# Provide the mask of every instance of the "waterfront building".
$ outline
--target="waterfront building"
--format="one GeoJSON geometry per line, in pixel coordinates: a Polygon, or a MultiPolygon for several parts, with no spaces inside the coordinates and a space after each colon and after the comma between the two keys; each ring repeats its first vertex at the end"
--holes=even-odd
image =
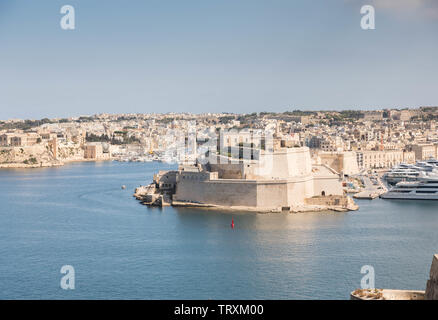
{"type": "Polygon", "coordinates": [[[318,149],[321,147],[321,143],[323,140],[323,138],[319,136],[311,136],[306,139],[306,146],[307,146],[312,149],[318,149]]]}
{"type": "Polygon", "coordinates": [[[409,148],[411,150],[415,153],[415,156],[416,160],[426,160],[431,158],[436,159],[437,157],[437,145],[435,144],[419,144],[417,145],[410,145],[409,148]]]}
{"type": "Polygon", "coordinates": [[[341,137],[335,136],[337,137],[329,137],[325,139],[320,143],[320,147],[323,151],[328,152],[342,152],[344,149],[344,145],[343,141],[341,137]]]}
{"type": "Polygon", "coordinates": [[[262,134],[261,130],[239,130],[241,131],[233,130],[222,130],[220,133],[220,144],[221,148],[235,147],[240,146],[248,146],[252,145],[254,147],[260,147],[262,139],[262,134]]]}
{"type": "Polygon", "coordinates": [[[369,111],[364,114],[364,121],[379,121],[383,120],[383,114],[384,114],[382,110],[377,110],[379,111],[369,111]]]}
{"type": "Polygon", "coordinates": [[[366,150],[356,151],[358,165],[360,169],[367,169],[390,168],[400,163],[404,162],[404,151],[400,150],[386,150],[380,151],[366,150]]]}
{"type": "Polygon", "coordinates": [[[88,144],[84,146],[84,158],[87,159],[103,159],[104,157],[103,151],[103,147],[101,143],[95,143],[91,144],[88,144]]]}
{"type": "Polygon", "coordinates": [[[40,135],[36,133],[32,132],[26,133],[17,133],[13,132],[15,133],[7,133],[0,135],[0,146],[2,146],[7,147],[5,146],[17,147],[32,146],[38,143],[41,139],[40,135]]]}
{"type": "Polygon", "coordinates": [[[1,134],[0,137],[0,146],[1,146],[5,147],[10,145],[10,135],[9,135],[5,133],[6,134],[1,134]]]}

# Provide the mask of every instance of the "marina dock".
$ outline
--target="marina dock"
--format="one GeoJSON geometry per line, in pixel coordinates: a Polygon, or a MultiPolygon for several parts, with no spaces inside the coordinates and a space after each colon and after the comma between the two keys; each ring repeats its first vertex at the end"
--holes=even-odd
{"type": "Polygon", "coordinates": [[[363,190],[359,192],[352,196],[356,199],[367,199],[372,200],[378,197],[382,194],[388,191],[386,187],[379,177],[365,175],[361,175],[361,179],[364,185],[365,186],[363,190]]]}

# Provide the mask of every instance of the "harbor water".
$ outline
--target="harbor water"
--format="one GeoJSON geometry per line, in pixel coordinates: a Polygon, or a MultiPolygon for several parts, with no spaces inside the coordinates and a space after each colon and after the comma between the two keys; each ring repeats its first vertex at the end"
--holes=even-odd
{"type": "Polygon", "coordinates": [[[360,211],[343,213],[260,214],[220,212],[212,210],[167,207],[162,209],[143,206],[132,197],[135,187],[150,183],[155,172],[175,167],[161,163],[85,162],[53,168],[0,170],[0,299],[349,299],[349,293],[359,287],[362,278],[361,269],[364,265],[373,266],[375,273],[375,286],[379,288],[424,290],[433,254],[438,252],[438,202],[428,201],[355,200],[360,206],[360,211]],[[60,286],[62,265],[72,265],[75,271],[75,290],[63,290],[60,286]],[[230,225],[233,218],[234,230],[230,225]]]}

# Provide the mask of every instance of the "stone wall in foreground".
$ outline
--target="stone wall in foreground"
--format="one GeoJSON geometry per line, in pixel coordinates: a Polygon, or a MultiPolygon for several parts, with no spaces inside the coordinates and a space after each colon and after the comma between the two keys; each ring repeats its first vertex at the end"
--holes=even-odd
{"type": "Polygon", "coordinates": [[[433,259],[430,271],[430,279],[427,281],[425,299],[428,300],[438,300],[438,254],[435,254],[433,258],[433,259]]]}

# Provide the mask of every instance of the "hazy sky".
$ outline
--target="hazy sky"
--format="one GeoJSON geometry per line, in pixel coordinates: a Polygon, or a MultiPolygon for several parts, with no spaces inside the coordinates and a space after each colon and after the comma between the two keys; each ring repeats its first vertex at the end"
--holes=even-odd
{"type": "Polygon", "coordinates": [[[134,112],[246,112],[325,109],[368,108],[438,105],[438,1],[434,0],[198,0],[124,0],[49,0],[39,1],[17,0],[0,0],[0,119],[58,117],[107,112],[111,113],[134,112]],[[360,27],[360,6],[372,3],[376,8],[376,30],[363,31],[360,27]],[[76,9],[76,30],[66,31],[60,28],[60,8],[68,3],[76,9]]]}

